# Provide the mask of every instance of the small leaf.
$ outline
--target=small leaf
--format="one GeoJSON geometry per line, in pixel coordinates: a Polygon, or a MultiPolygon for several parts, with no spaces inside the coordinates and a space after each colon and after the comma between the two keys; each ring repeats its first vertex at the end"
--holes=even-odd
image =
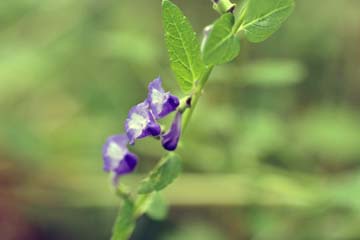
{"type": "Polygon", "coordinates": [[[209,65],[223,64],[232,60],[239,54],[240,48],[240,40],[233,34],[234,17],[232,13],[225,14],[219,19],[214,23],[213,29],[210,34],[205,46],[203,58],[205,63],[209,65]]]}
{"type": "Polygon", "coordinates": [[[281,25],[288,17],[291,13],[294,8],[295,4],[293,0],[249,0],[244,6],[243,14],[244,19],[238,31],[244,31],[246,38],[251,42],[257,43],[263,41],[276,31],[278,30],[281,25]]]}
{"type": "Polygon", "coordinates": [[[183,92],[188,93],[193,87],[195,82],[202,73],[204,69],[204,65],[201,58],[200,45],[193,29],[188,19],[183,14],[179,8],[168,0],[164,0],[162,4],[164,29],[165,33],[165,39],[170,59],[171,66],[176,76],[179,85],[183,92]]]}
{"type": "Polygon", "coordinates": [[[178,155],[174,153],[170,153],[163,159],[161,163],[150,175],[150,176],[143,180],[140,184],[138,191],[139,194],[145,194],[150,193],[154,191],[159,191],[161,190],[174,181],[175,178],[180,174],[181,170],[181,161],[178,155]]]}
{"type": "Polygon", "coordinates": [[[116,219],[115,224],[113,228],[113,234],[111,240],[128,240],[130,237],[135,227],[135,220],[134,216],[135,208],[133,203],[129,200],[124,200],[124,204],[121,209],[116,219]]]}
{"type": "Polygon", "coordinates": [[[168,213],[168,206],[165,201],[164,199],[159,192],[157,192],[153,195],[152,200],[148,207],[146,211],[146,214],[150,217],[155,220],[161,220],[165,219],[168,213]]]}

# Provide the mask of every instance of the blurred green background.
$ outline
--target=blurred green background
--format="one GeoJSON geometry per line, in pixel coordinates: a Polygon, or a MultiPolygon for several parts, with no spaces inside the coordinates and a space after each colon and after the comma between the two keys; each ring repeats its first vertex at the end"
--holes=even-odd
{"type": "MultiPolygon", "coordinates": [[[[164,192],[165,200],[172,206],[165,221],[155,221],[145,217],[139,220],[133,240],[319,240],[360,239],[360,34],[360,0],[298,0],[295,12],[277,33],[261,44],[242,43],[241,56],[233,63],[216,68],[208,84],[180,148],[184,166],[183,175],[164,192]]],[[[130,0],[5,0],[0,3],[0,240],[19,240],[108,239],[120,203],[113,194],[108,176],[102,171],[101,148],[107,136],[123,131],[123,123],[129,107],[145,99],[147,83],[161,74],[166,89],[180,93],[169,67],[161,24],[160,1],[130,0]]],[[[157,141],[143,139],[133,148],[142,160],[135,174],[124,179],[132,184],[152,168],[163,153],[157,141]]],[[[189,1],[176,1],[190,19],[198,33],[217,17],[209,0],[189,1]]]]}

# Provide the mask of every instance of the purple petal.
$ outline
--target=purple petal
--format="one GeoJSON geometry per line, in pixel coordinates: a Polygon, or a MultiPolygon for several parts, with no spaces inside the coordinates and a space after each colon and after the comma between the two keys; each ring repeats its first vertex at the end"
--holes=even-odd
{"type": "Polygon", "coordinates": [[[137,164],[137,156],[129,151],[127,147],[128,139],[127,135],[123,134],[121,135],[117,135],[109,137],[104,145],[102,150],[104,165],[104,171],[108,172],[112,172],[115,174],[114,183],[118,183],[119,176],[130,173],[134,170],[137,164]]]}
{"type": "Polygon", "coordinates": [[[128,152],[124,157],[122,161],[121,161],[116,169],[114,169],[114,172],[118,175],[122,175],[127,174],[133,172],[137,164],[138,160],[137,156],[135,154],[128,152]]]}
{"type": "Polygon", "coordinates": [[[181,122],[182,114],[181,112],[177,112],[174,120],[169,131],[162,136],[162,145],[166,150],[170,151],[174,151],[177,147],[180,138],[181,132],[181,122]]]}
{"type": "Polygon", "coordinates": [[[124,157],[128,151],[126,146],[128,142],[128,139],[126,135],[116,135],[109,137],[103,147],[102,152],[104,163],[104,171],[110,172],[111,171],[118,166],[119,163],[124,157]]]}
{"type": "Polygon", "coordinates": [[[127,120],[126,118],[125,128],[130,144],[134,144],[135,140],[138,139],[143,138],[150,135],[153,136],[158,136],[161,131],[160,125],[155,121],[154,117],[150,111],[149,105],[146,100],[130,109],[127,120]]]}
{"type": "Polygon", "coordinates": [[[176,109],[179,105],[179,100],[176,96],[172,95],[168,92],[167,91],[166,93],[162,87],[162,82],[160,77],[150,82],[150,83],[148,87],[148,97],[147,101],[148,101],[152,112],[157,120],[164,117],[170,113],[176,110],[176,109]]]}
{"type": "Polygon", "coordinates": [[[161,129],[160,125],[154,122],[150,122],[147,127],[146,130],[147,134],[148,134],[152,136],[156,136],[160,135],[161,131],[161,129]]]}
{"type": "Polygon", "coordinates": [[[166,101],[164,102],[162,110],[158,115],[159,118],[163,118],[164,117],[170,113],[176,110],[180,103],[178,98],[175,96],[168,93],[168,97],[166,101]]]}

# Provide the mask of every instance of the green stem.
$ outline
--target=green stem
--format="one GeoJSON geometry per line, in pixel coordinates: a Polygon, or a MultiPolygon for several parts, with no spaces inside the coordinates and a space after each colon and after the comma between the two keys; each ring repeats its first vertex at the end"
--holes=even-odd
{"type": "Polygon", "coordinates": [[[153,193],[148,193],[150,194],[146,194],[138,195],[138,196],[135,202],[135,208],[134,215],[135,219],[136,219],[142,215],[150,202],[153,196],[153,193]]]}
{"type": "Polygon", "coordinates": [[[183,120],[182,124],[183,132],[185,132],[195,108],[202,94],[203,90],[204,87],[209,78],[210,75],[213,69],[213,66],[207,66],[205,70],[201,77],[198,81],[198,84],[192,96],[191,106],[189,110],[184,113],[183,120]]]}
{"type": "Polygon", "coordinates": [[[236,34],[242,30],[241,28],[241,24],[242,24],[246,14],[247,10],[247,6],[248,2],[246,2],[244,7],[243,8],[243,9],[236,21],[233,28],[233,33],[236,34]]]}

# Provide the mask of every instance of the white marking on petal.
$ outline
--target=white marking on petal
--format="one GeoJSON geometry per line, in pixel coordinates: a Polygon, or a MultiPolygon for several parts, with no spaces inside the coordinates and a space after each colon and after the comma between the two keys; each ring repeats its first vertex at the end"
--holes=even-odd
{"type": "Polygon", "coordinates": [[[152,103],[155,105],[157,113],[159,113],[161,112],[163,107],[163,103],[166,97],[166,94],[163,93],[154,88],[152,91],[151,95],[152,103]]]}
{"type": "Polygon", "coordinates": [[[107,155],[111,158],[111,169],[116,168],[118,165],[123,159],[126,154],[127,150],[125,148],[121,148],[119,145],[114,142],[111,142],[108,147],[107,151],[107,155]]]}
{"type": "Polygon", "coordinates": [[[141,135],[142,132],[146,127],[148,123],[149,119],[139,114],[135,113],[133,113],[130,118],[128,124],[128,128],[134,131],[134,138],[136,138],[141,135]]]}

